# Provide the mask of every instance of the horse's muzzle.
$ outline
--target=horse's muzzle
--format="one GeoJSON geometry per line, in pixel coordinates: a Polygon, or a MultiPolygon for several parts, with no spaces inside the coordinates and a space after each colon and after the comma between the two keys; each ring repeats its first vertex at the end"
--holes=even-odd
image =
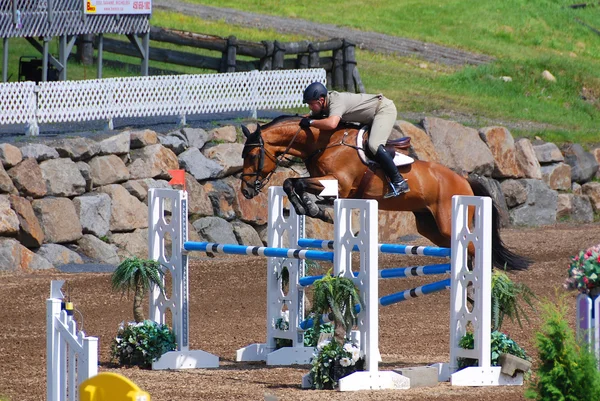
{"type": "Polygon", "coordinates": [[[255,197],[258,193],[257,191],[250,187],[246,186],[243,187],[241,191],[243,195],[246,199],[251,199],[255,197]]]}

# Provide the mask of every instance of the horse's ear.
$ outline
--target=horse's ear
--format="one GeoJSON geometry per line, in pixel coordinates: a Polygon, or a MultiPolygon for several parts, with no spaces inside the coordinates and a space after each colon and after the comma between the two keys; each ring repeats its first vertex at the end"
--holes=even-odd
{"type": "Polygon", "coordinates": [[[241,125],[241,127],[242,131],[246,138],[251,134],[247,127],[245,125],[241,125]]]}

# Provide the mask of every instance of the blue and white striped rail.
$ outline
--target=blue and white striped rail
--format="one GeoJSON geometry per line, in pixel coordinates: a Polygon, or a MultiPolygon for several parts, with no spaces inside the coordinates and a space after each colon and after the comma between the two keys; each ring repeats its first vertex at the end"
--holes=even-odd
{"type": "MultiPolygon", "coordinates": [[[[382,306],[386,306],[397,303],[424,295],[449,289],[451,284],[451,279],[446,279],[438,282],[431,283],[411,289],[384,296],[379,299],[379,304],[382,306]]],[[[314,323],[314,319],[310,318],[303,321],[298,325],[301,330],[306,330],[312,327],[314,323]]],[[[321,324],[333,321],[332,314],[325,314],[320,317],[321,321],[321,324]]],[[[360,305],[355,305],[355,312],[358,314],[361,310],[360,305]]]]}
{"type": "Polygon", "coordinates": [[[333,262],[334,256],[333,252],[329,252],[313,250],[283,248],[263,247],[249,246],[229,244],[223,244],[204,242],[184,242],[184,249],[187,251],[197,251],[217,253],[271,257],[318,260],[333,262]]]}
{"type": "Polygon", "coordinates": [[[447,289],[450,289],[451,279],[448,279],[436,282],[427,284],[422,286],[396,293],[387,295],[380,298],[379,302],[381,306],[386,306],[406,300],[418,297],[420,296],[447,289]]]}
{"type": "MultiPolygon", "coordinates": [[[[399,244],[378,244],[378,248],[381,253],[399,254],[424,256],[445,257],[449,257],[451,252],[450,248],[446,248],[425,246],[415,246],[399,244]]],[[[334,240],[327,240],[304,238],[298,239],[298,246],[309,248],[330,249],[334,248],[334,240]]],[[[352,251],[358,251],[357,246],[352,251]]]]}
{"type": "MultiPolygon", "coordinates": [[[[444,274],[450,273],[451,269],[451,265],[448,263],[443,264],[437,264],[422,266],[418,266],[398,268],[394,268],[379,270],[378,274],[380,279],[395,278],[403,278],[416,276],[420,276],[444,274]]],[[[322,275],[315,276],[307,276],[299,279],[299,284],[302,286],[307,286],[312,285],[315,281],[325,277],[322,275]]],[[[359,273],[355,272],[353,276],[357,277],[359,273]]]]}

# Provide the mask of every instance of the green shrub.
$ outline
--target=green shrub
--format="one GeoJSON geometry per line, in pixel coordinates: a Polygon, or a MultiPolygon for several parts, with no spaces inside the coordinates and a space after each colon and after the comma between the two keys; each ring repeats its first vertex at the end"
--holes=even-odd
{"type": "Polygon", "coordinates": [[[588,346],[581,346],[576,342],[574,333],[566,321],[567,311],[565,297],[561,296],[556,304],[548,301],[543,305],[543,315],[544,323],[541,328],[536,334],[536,345],[539,355],[539,366],[528,390],[525,394],[527,398],[541,400],[596,401],[600,399],[600,373],[597,368],[597,362],[595,357],[589,350],[588,346]]]}
{"type": "MultiPolygon", "coordinates": [[[[524,349],[520,347],[517,343],[504,333],[497,331],[493,331],[491,334],[491,366],[499,366],[499,358],[501,354],[510,354],[527,360],[531,359],[527,355],[524,349]]],[[[474,334],[469,332],[459,340],[459,346],[466,349],[474,349],[474,334]]],[[[469,366],[477,366],[477,360],[470,358],[458,358],[458,368],[462,369],[469,366]]]]}
{"type": "Polygon", "coordinates": [[[157,323],[149,319],[139,323],[130,322],[121,326],[111,346],[111,355],[113,360],[117,359],[119,364],[129,366],[139,366],[143,368],[150,368],[153,362],[165,353],[176,349],[176,340],[175,335],[171,329],[166,325],[157,323]]]}
{"type": "Polygon", "coordinates": [[[532,302],[535,296],[530,288],[522,283],[515,283],[502,271],[495,269],[492,275],[491,293],[492,315],[492,330],[500,331],[505,317],[507,317],[512,321],[516,320],[522,329],[521,315],[528,323],[529,320],[522,305],[518,302],[521,300],[531,308],[535,310],[532,302]]]}

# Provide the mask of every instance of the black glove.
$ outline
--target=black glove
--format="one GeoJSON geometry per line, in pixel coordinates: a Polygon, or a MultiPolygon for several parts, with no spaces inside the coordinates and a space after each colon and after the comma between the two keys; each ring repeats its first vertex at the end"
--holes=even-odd
{"type": "Polygon", "coordinates": [[[301,119],[299,124],[301,128],[309,128],[311,124],[311,120],[310,119],[305,117],[301,119]]]}

